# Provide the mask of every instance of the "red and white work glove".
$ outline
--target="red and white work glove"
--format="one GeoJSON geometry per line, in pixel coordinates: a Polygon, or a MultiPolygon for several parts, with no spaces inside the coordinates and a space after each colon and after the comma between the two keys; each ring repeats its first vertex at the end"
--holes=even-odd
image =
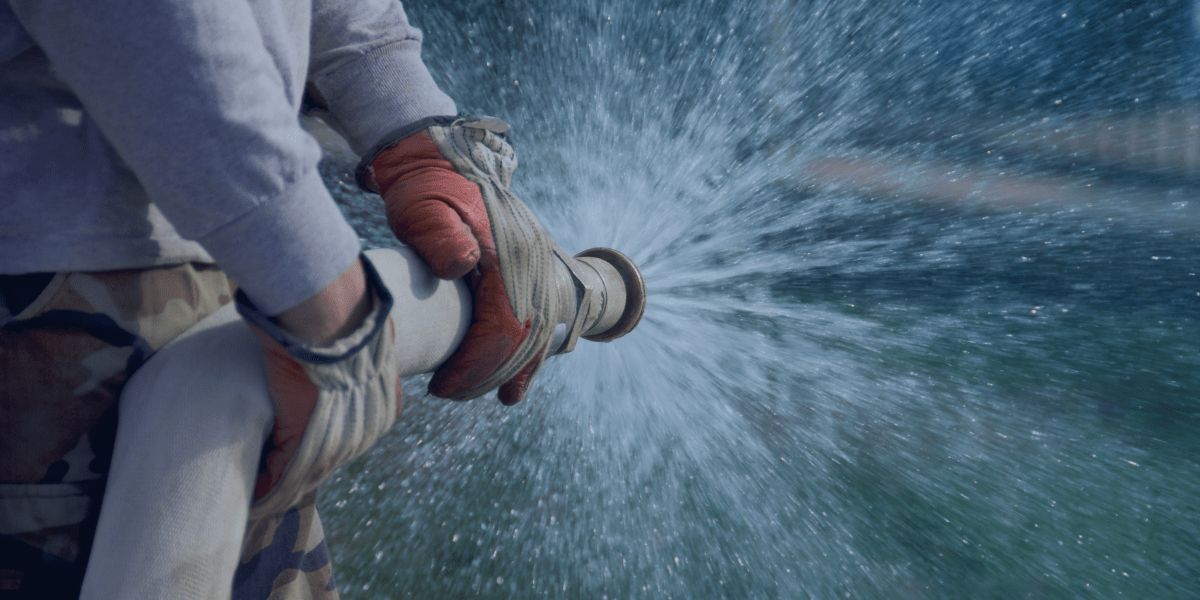
{"type": "Polygon", "coordinates": [[[498,400],[512,406],[524,395],[545,357],[546,343],[553,323],[545,323],[549,300],[541,297],[551,289],[551,242],[527,208],[507,189],[516,161],[511,148],[500,135],[508,126],[495,118],[442,122],[420,129],[377,153],[360,175],[362,185],[383,196],[389,225],[400,241],[413,249],[440,279],[465,278],[473,294],[473,320],[460,347],[435,373],[428,387],[433,395],[460,400],[476,397],[499,385],[498,400]]]}
{"type": "Polygon", "coordinates": [[[314,490],[328,475],[371,447],[393,424],[400,407],[398,362],[395,357],[395,328],[389,315],[395,302],[366,256],[361,258],[373,306],[358,329],[328,346],[316,346],[299,339],[258,310],[240,290],[235,301],[239,311],[263,346],[268,389],[275,407],[275,422],[264,448],[253,497],[252,515],[265,515],[285,511],[314,490]]]}

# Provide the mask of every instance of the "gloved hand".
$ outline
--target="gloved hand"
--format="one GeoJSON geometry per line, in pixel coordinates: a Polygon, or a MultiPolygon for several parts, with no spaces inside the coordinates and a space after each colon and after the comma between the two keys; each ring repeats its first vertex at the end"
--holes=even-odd
{"type": "Polygon", "coordinates": [[[288,509],[327,478],[329,474],[368,449],[392,425],[400,407],[399,375],[395,352],[395,329],[389,316],[395,302],[369,260],[362,257],[367,290],[373,305],[359,327],[330,343],[316,345],[297,337],[260,312],[241,290],[236,297],[237,308],[263,346],[268,389],[275,408],[275,420],[264,450],[255,489],[252,514],[265,515],[288,509]]]}
{"type": "Polygon", "coordinates": [[[521,399],[543,362],[554,323],[549,322],[555,300],[551,293],[553,244],[529,209],[507,189],[517,162],[511,148],[500,135],[508,126],[496,118],[477,120],[460,119],[449,124],[435,122],[389,146],[367,160],[359,178],[364,187],[383,195],[389,224],[400,241],[414,249],[438,278],[451,279],[465,276],[473,295],[473,320],[459,349],[435,373],[428,387],[435,396],[464,400],[476,397],[499,385],[499,400],[508,406],[521,399]]]}

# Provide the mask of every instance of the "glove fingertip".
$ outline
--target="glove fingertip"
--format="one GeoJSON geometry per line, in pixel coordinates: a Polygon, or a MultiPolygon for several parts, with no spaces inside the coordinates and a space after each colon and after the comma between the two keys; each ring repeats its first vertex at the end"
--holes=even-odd
{"type": "Polygon", "coordinates": [[[506,383],[500,387],[498,394],[498,398],[502,405],[507,406],[512,406],[519,402],[523,394],[522,386],[511,383],[506,383]]]}
{"type": "Polygon", "coordinates": [[[525,394],[534,374],[538,371],[542,363],[545,354],[543,354],[528,364],[512,378],[500,386],[498,393],[498,398],[501,403],[506,406],[512,406],[519,402],[525,394]]]}
{"type": "Polygon", "coordinates": [[[459,220],[457,226],[449,225],[443,221],[414,219],[403,227],[393,227],[394,231],[401,242],[410,247],[426,262],[434,275],[443,279],[456,279],[464,276],[476,267],[481,254],[480,245],[468,226],[459,220]]]}
{"type": "Polygon", "coordinates": [[[479,262],[480,252],[477,246],[466,253],[448,260],[440,262],[437,264],[430,264],[430,268],[434,275],[442,279],[451,280],[460,278],[471,272],[479,262]]]}

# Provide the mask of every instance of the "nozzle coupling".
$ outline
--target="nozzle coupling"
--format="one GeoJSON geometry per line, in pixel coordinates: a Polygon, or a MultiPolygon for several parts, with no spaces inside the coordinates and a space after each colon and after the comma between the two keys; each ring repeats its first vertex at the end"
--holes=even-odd
{"type": "Polygon", "coordinates": [[[547,354],[556,355],[572,351],[578,337],[597,342],[607,342],[617,339],[635,328],[643,315],[646,301],[646,286],[642,275],[636,264],[625,255],[611,248],[593,248],[571,257],[556,246],[555,253],[557,259],[555,268],[558,297],[557,305],[561,310],[547,354]]]}

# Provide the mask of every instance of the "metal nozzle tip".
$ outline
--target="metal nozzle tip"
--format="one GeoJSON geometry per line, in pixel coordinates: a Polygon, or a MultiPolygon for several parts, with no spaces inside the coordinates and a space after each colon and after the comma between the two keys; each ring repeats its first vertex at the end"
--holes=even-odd
{"type": "Polygon", "coordinates": [[[591,248],[578,254],[574,258],[592,257],[601,260],[611,265],[620,274],[625,292],[625,305],[620,317],[614,325],[605,331],[592,335],[583,335],[584,339],[596,342],[608,342],[621,337],[636,327],[640,321],[644,312],[646,303],[646,287],[643,276],[635,263],[624,254],[610,248],[591,248]]]}

